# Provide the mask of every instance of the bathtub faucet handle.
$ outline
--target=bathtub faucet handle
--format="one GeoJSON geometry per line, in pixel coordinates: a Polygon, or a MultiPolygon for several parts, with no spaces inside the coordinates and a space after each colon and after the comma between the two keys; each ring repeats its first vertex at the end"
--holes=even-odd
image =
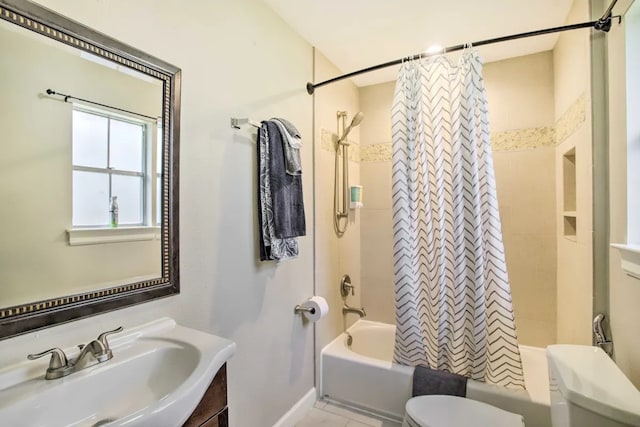
{"type": "Polygon", "coordinates": [[[341,295],[346,298],[349,294],[350,291],[353,297],[355,294],[355,289],[354,285],[351,284],[351,281],[350,276],[345,274],[341,279],[340,286],[341,295]]]}

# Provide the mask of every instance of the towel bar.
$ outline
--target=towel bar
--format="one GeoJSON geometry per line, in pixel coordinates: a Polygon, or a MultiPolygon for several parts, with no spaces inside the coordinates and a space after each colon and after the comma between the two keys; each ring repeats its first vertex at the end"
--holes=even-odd
{"type": "Polygon", "coordinates": [[[233,118],[233,116],[230,120],[231,127],[235,129],[240,129],[240,125],[248,124],[254,127],[259,128],[261,127],[261,123],[247,118],[233,118]]]}

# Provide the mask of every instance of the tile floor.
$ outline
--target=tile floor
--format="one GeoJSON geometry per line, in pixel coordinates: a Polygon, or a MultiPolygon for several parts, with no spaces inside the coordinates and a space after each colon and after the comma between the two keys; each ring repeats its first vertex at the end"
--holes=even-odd
{"type": "Polygon", "coordinates": [[[314,407],[308,412],[304,419],[297,423],[295,427],[401,427],[401,423],[378,417],[374,415],[348,408],[333,402],[329,402],[321,400],[315,403],[314,407]]]}

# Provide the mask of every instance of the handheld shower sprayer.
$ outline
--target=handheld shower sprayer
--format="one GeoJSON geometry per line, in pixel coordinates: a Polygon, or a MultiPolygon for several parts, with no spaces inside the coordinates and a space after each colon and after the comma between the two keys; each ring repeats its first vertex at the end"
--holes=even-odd
{"type": "Polygon", "coordinates": [[[348,127],[347,126],[345,130],[346,112],[338,112],[339,117],[342,117],[343,121],[343,134],[338,140],[338,144],[346,144],[346,139],[348,135],[353,128],[358,126],[362,121],[364,117],[364,112],[358,112],[354,117],[348,127]]]}
{"type": "Polygon", "coordinates": [[[346,127],[347,113],[344,111],[337,111],[338,129],[338,139],[336,143],[335,162],[334,199],[334,227],[336,232],[339,237],[343,235],[347,227],[346,220],[342,228],[341,219],[348,219],[348,210],[349,179],[348,164],[349,160],[348,155],[348,144],[347,137],[350,131],[361,123],[364,117],[363,113],[359,112],[355,115],[350,124],[346,127]],[[339,194],[340,181],[339,166],[339,157],[342,150],[342,202],[340,207],[339,194]],[[340,122],[342,122],[342,134],[340,137],[340,122]]]}

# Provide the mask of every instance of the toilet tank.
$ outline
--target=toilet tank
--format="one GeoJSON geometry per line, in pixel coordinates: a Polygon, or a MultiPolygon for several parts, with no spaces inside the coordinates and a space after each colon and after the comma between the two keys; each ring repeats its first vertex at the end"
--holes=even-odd
{"type": "Polygon", "coordinates": [[[566,345],[550,345],[547,350],[550,383],[552,427],[640,427],[640,393],[602,349],[590,346],[566,345]]]}

